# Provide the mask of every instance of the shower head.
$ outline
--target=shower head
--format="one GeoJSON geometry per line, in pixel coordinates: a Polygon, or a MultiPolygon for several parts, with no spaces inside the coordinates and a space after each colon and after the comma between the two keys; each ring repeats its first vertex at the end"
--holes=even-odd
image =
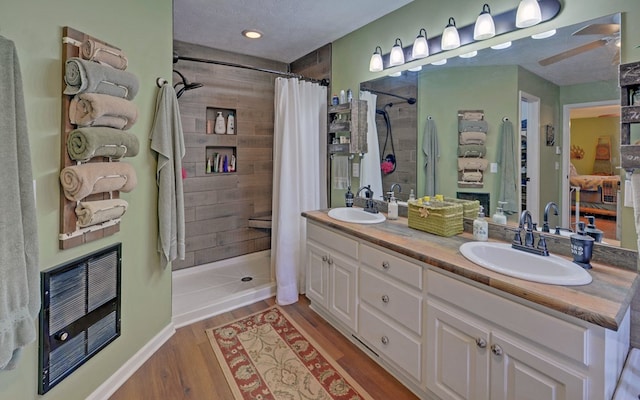
{"type": "Polygon", "coordinates": [[[177,70],[172,71],[176,73],[181,77],[182,81],[183,82],[179,82],[174,85],[174,89],[177,89],[176,96],[178,98],[186,91],[198,88],[203,87],[203,85],[204,84],[195,82],[191,83],[178,71],[177,70]],[[181,86],[178,90],[177,87],[181,85],[181,86]]]}

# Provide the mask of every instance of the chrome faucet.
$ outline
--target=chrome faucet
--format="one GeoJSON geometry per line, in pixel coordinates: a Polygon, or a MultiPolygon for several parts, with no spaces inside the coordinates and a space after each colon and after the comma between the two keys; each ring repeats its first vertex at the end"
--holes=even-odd
{"type": "Polygon", "coordinates": [[[372,213],[378,213],[378,210],[376,205],[373,199],[373,194],[374,194],[369,185],[361,187],[357,192],[355,196],[359,196],[360,192],[364,190],[365,190],[365,197],[366,199],[364,211],[372,213]]]}
{"type": "Polygon", "coordinates": [[[532,220],[531,214],[528,210],[524,210],[521,214],[518,227],[512,242],[512,248],[525,251],[530,253],[544,256],[548,256],[549,254],[546,243],[545,236],[541,234],[537,246],[535,246],[535,240],[533,232],[537,230],[536,225],[532,220]],[[521,232],[524,228],[525,236],[524,244],[522,243],[521,232]]]}
{"type": "MultiPolygon", "coordinates": [[[[550,209],[553,209],[554,213],[554,215],[558,216],[558,209],[557,204],[553,202],[548,202],[550,203],[547,203],[544,210],[544,214],[542,232],[550,233],[548,221],[548,217],[550,209]]],[[[556,234],[559,234],[559,228],[560,227],[556,226],[556,234]]]]}

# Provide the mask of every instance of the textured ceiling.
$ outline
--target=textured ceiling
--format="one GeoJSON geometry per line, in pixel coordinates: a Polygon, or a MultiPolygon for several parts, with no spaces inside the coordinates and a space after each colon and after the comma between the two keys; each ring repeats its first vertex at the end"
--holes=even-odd
{"type": "Polygon", "coordinates": [[[289,63],[409,3],[414,0],[217,0],[174,0],[174,39],[213,48],[289,63]],[[250,40],[241,35],[242,31],[249,28],[261,31],[264,35],[260,40],[250,40]]]}

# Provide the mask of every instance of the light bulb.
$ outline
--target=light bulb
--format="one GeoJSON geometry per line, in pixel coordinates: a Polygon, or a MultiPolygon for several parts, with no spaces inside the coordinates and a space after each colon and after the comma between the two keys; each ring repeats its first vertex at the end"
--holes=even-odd
{"type": "Polygon", "coordinates": [[[521,0],[518,7],[516,15],[516,27],[520,28],[524,28],[528,27],[533,26],[541,22],[542,19],[541,14],[541,10],[537,0],[521,0]]]}
{"type": "Polygon", "coordinates": [[[389,65],[392,67],[401,65],[405,63],[404,52],[401,40],[397,38],[394,45],[391,50],[390,56],[390,60],[389,65]]]}
{"type": "Polygon", "coordinates": [[[375,50],[371,57],[370,61],[369,70],[371,72],[379,72],[383,70],[382,50],[381,50],[380,46],[376,46],[375,50]]]}
{"type": "Polygon", "coordinates": [[[448,24],[444,30],[442,35],[441,46],[442,50],[451,50],[460,47],[460,40],[458,32],[455,23],[455,19],[450,16],[448,24]]]}
{"type": "Polygon", "coordinates": [[[429,51],[428,44],[426,36],[426,30],[423,28],[421,28],[418,35],[415,40],[412,49],[412,58],[417,59],[426,57],[429,55],[429,51]],[[424,30],[424,36],[423,32],[424,30]]]}
{"type": "Polygon", "coordinates": [[[491,13],[490,8],[488,4],[484,4],[482,11],[478,17],[475,24],[474,29],[474,40],[483,40],[488,39],[495,36],[495,25],[491,13]]]}

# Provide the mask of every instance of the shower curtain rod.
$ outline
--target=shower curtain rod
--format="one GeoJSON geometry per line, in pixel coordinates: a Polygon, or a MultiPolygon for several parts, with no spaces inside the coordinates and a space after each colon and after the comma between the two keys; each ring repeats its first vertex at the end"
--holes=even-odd
{"type": "Polygon", "coordinates": [[[414,104],[416,101],[416,99],[411,97],[411,98],[404,97],[399,95],[387,92],[372,89],[368,88],[363,88],[360,90],[364,91],[368,91],[375,94],[381,94],[390,96],[398,98],[406,101],[410,104],[414,104]]]}
{"type": "Polygon", "coordinates": [[[274,70],[245,65],[221,61],[185,56],[181,56],[174,52],[173,55],[173,63],[175,64],[180,60],[197,62],[220,65],[251,70],[279,75],[289,77],[297,78],[303,80],[309,81],[314,83],[318,83],[323,86],[329,86],[329,79],[322,79],[320,80],[313,78],[306,77],[302,75],[289,72],[274,70]]]}

